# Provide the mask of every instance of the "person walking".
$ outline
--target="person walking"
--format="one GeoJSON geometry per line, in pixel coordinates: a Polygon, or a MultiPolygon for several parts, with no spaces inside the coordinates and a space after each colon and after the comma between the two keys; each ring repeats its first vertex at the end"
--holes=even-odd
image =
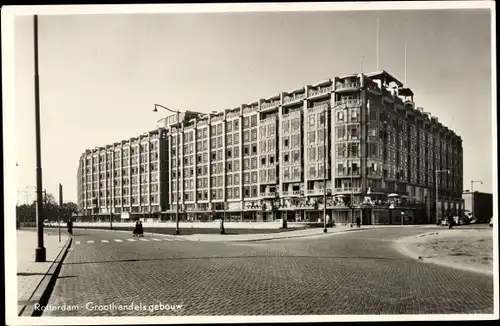
{"type": "Polygon", "coordinates": [[[71,237],[73,234],[72,230],[73,228],[73,222],[71,220],[70,218],[67,223],[68,232],[71,237]]]}
{"type": "Polygon", "coordinates": [[[142,226],[142,221],[137,222],[139,223],[138,226],[138,235],[142,237],[144,236],[143,225],[142,226]]]}
{"type": "Polygon", "coordinates": [[[136,236],[138,236],[139,232],[138,234],[139,230],[139,221],[137,221],[134,228],[133,233],[134,238],[136,236]]]}
{"type": "Polygon", "coordinates": [[[448,215],[448,225],[450,230],[453,226],[454,222],[454,221],[453,217],[450,215],[448,215]]]}
{"type": "Polygon", "coordinates": [[[360,217],[357,217],[356,220],[357,227],[360,228],[361,221],[360,217]]]}

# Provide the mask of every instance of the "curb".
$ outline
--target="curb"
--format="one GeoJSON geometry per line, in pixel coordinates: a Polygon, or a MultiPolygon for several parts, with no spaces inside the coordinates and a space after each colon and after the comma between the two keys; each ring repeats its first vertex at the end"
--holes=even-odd
{"type": "Polygon", "coordinates": [[[471,266],[465,266],[451,262],[446,261],[430,257],[423,257],[419,260],[420,255],[409,247],[413,243],[409,242],[407,247],[405,247],[405,242],[418,237],[426,235],[431,235],[437,232],[427,232],[416,235],[408,236],[393,240],[392,247],[400,253],[419,262],[425,263],[429,263],[439,265],[445,267],[466,271],[489,276],[494,277],[494,272],[487,271],[471,266]]]}
{"type": "Polygon", "coordinates": [[[226,240],[220,239],[222,240],[207,241],[196,239],[198,240],[186,240],[184,241],[199,242],[224,242],[228,243],[243,242],[256,242],[260,241],[277,240],[285,239],[298,238],[312,237],[323,236],[327,236],[341,233],[349,231],[366,231],[371,229],[347,229],[345,230],[338,231],[336,232],[322,233],[302,235],[291,236],[283,237],[265,238],[257,239],[235,240],[226,240]]]}
{"type": "Polygon", "coordinates": [[[41,316],[43,312],[42,310],[35,310],[35,305],[38,304],[41,306],[46,306],[51,295],[54,287],[62,266],[64,260],[72,243],[72,239],[70,236],[66,243],[46,273],[42,280],[38,285],[34,292],[29,299],[29,303],[25,305],[21,310],[18,316],[22,317],[41,316]]]}

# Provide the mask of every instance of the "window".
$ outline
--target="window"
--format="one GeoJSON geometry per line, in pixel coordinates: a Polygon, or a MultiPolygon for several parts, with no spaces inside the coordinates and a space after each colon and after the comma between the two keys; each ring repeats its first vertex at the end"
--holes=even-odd
{"type": "Polygon", "coordinates": [[[257,139],[257,129],[253,129],[251,132],[251,141],[256,141],[257,139]]]}
{"type": "Polygon", "coordinates": [[[288,120],[284,121],[283,121],[282,125],[283,131],[284,133],[288,133],[290,128],[290,121],[288,120]]]}
{"type": "Polygon", "coordinates": [[[257,115],[253,115],[252,117],[251,115],[251,127],[255,127],[257,124],[257,115]]]}
{"type": "Polygon", "coordinates": [[[265,166],[266,164],[266,159],[264,156],[261,160],[261,165],[265,166]]]}
{"type": "Polygon", "coordinates": [[[252,145],[252,155],[258,154],[257,153],[257,145],[252,145]]]}
{"type": "Polygon", "coordinates": [[[249,126],[249,117],[244,117],[243,120],[243,126],[244,128],[248,128],[249,126]]]}
{"type": "Polygon", "coordinates": [[[314,148],[308,148],[308,160],[311,161],[315,161],[316,159],[316,149],[314,148]]]}
{"type": "Polygon", "coordinates": [[[286,162],[286,164],[289,160],[289,155],[288,154],[284,154],[283,158],[284,156],[284,162],[286,162]]]}
{"type": "Polygon", "coordinates": [[[231,158],[232,156],[232,151],[231,150],[227,150],[227,158],[231,158]]]}
{"type": "Polygon", "coordinates": [[[343,123],[344,121],[344,112],[340,110],[337,113],[337,123],[343,123]]]}
{"type": "Polygon", "coordinates": [[[309,144],[311,145],[316,143],[316,132],[314,131],[310,131],[312,132],[308,132],[308,136],[309,144]]]}
{"type": "Polygon", "coordinates": [[[288,137],[284,137],[283,141],[284,147],[284,148],[288,148],[289,146],[289,139],[288,137]]]}
{"type": "Polygon", "coordinates": [[[311,127],[311,129],[315,127],[316,123],[316,116],[314,114],[310,114],[312,115],[309,115],[308,120],[308,125],[310,129],[311,127]]]}

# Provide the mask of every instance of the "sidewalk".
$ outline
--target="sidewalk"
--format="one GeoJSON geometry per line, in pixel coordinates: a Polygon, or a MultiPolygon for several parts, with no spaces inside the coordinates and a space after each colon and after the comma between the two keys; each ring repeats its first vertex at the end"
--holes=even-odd
{"type": "Polygon", "coordinates": [[[417,227],[436,228],[436,225],[407,225],[403,226],[397,225],[366,225],[359,228],[355,226],[351,227],[348,225],[341,224],[334,227],[328,227],[326,235],[323,231],[323,228],[311,228],[279,233],[257,234],[224,235],[218,234],[196,234],[183,236],[181,235],[175,237],[188,241],[217,242],[239,242],[258,241],[293,238],[320,236],[325,236],[332,234],[349,231],[364,231],[374,229],[388,228],[405,227],[417,227]]]}
{"type": "Polygon", "coordinates": [[[59,262],[61,262],[62,253],[66,250],[70,243],[69,238],[66,234],[61,234],[61,240],[59,243],[59,236],[44,232],[44,245],[46,249],[46,262],[35,262],[35,250],[37,242],[37,235],[36,230],[17,230],[17,276],[18,298],[18,315],[31,315],[31,306],[39,302],[39,299],[43,296],[51,278],[59,262]]]}

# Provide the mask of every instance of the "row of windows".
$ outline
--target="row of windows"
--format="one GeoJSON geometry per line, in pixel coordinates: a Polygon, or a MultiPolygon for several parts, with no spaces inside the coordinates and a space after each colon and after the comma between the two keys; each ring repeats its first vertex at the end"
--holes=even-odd
{"type": "Polygon", "coordinates": [[[293,118],[287,118],[283,120],[282,125],[282,134],[285,135],[290,133],[292,134],[296,133],[300,133],[301,129],[301,121],[300,117],[295,117],[293,118]]]}

